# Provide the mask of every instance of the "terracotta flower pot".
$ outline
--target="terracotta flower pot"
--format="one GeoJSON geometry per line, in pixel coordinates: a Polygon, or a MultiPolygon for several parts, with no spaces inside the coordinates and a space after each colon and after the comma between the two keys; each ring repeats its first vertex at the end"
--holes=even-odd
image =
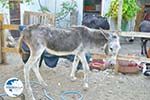
{"type": "Polygon", "coordinates": [[[118,61],[119,67],[118,71],[122,73],[130,73],[130,74],[134,73],[138,73],[139,71],[139,70],[138,66],[136,62],[128,61],[118,61]]]}

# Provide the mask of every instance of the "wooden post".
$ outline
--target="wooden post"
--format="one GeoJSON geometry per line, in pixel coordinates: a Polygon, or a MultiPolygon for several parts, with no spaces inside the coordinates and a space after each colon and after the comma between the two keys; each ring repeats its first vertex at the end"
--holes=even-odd
{"type": "Polygon", "coordinates": [[[0,63],[2,63],[2,40],[1,42],[2,34],[2,30],[3,20],[3,16],[4,15],[0,14],[0,63]]]}
{"type": "Polygon", "coordinates": [[[0,14],[0,63],[6,63],[6,57],[5,53],[3,53],[2,49],[5,45],[5,40],[3,30],[3,16],[4,15],[0,14]]]}
{"type": "Polygon", "coordinates": [[[135,23],[134,31],[138,31],[137,32],[139,31],[139,26],[141,22],[144,18],[144,13],[145,5],[142,5],[141,8],[141,10],[137,13],[135,23]]]}
{"type": "Polygon", "coordinates": [[[24,12],[24,18],[23,22],[24,20],[23,24],[26,25],[30,24],[29,21],[30,17],[29,19],[29,14],[26,12],[24,12]]]}
{"type": "Polygon", "coordinates": [[[24,14],[24,25],[36,24],[40,24],[38,23],[43,24],[48,24],[55,25],[55,16],[52,14],[43,13],[37,12],[25,11],[24,14]]]}

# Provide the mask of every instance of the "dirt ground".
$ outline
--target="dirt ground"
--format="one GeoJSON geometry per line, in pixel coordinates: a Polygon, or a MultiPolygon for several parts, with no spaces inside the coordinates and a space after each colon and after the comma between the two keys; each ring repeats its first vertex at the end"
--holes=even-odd
{"type": "MultiPolygon", "coordinates": [[[[44,79],[48,85],[48,91],[50,95],[50,96],[54,98],[54,100],[61,100],[60,95],[65,91],[80,91],[83,96],[83,100],[150,100],[150,78],[146,77],[141,73],[135,74],[120,74],[122,73],[115,74],[113,70],[112,69],[108,69],[104,71],[91,71],[89,75],[89,87],[88,91],[84,91],[82,87],[82,70],[77,73],[78,78],[75,82],[71,82],[69,76],[71,68],[71,62],[61,59],[58,64],[56,68],[52,69],[45,67],[43,63],[42,68],[40,68],[40,71],[44,79]]],[[[2,65],[0,65],[0,83],[4,83],[7,79],[12,77],[16,77],[24,81],[23,74],[23,69],[22,62],[18,55],[10,53],[8,54],[7,55],[7,60],[8,64],[2,65]]],[[[122,43],[122,47],[120,51],[120,54],[131,54],[140,55],[140,43],[139,39],[135,39],[137,40],[132,43],[128,43],[126,42],[122,43]]],[[[32,87],[37,100],[48,100],[43,97],[43,92],[41,87],[37,84],[32,84],[32,87]]],[[[4,100],[20,100],[20,98],[16,98],[4,97],[4,100]]],[[[32,72],[30,76],[31,81],[37,81],[37,80],[32,72]]],[[[79,99],[76,99],[76,96],[71,96],[71,98],[66,100],[77,100],[79,99]]],[[[3,88],[0,88],[0,93],[4,92],[3,88]]],[[[26,93],[24,89],[24,94],[26,93]]],[[[26,100],[30,100],[28,99],[26,98],[26,100]]]]}

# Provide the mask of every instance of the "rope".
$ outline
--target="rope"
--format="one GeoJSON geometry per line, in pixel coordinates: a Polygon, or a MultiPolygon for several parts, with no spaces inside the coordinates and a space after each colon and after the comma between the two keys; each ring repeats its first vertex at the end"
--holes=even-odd
{"type": "Polygon", "coordinates": [[[9,96],[5,93],[1,93],[0,96],[0,97],[7,96],[9,96]]]}
{"type": "Polygon", "coordinates": [[[80,95],[82,94],[78,91],[66,91],[62,93],[61,96],[61,100],[66,100],[65,97],[65,95],[70,94],[75,94],[80,96],[81,97],[77,100],[83,100],[83,95],[80,95]]]}
{"type": "Polygon", "coordinates": [[[49,100],[55,100],[47,94],[47,90],[45,89],[44,88],[44,93],[45,97],[49,100]]]}
{"type": "MultiPolygon", "coordinates": [[[[0,93],[0,100],[4,100],[4,98],[2,97],[7,96],[9,96],[5,93],[0,93]]],[[[3,83],[0,83],[0,88],[1,88],[5,85],[3,83]]]]}

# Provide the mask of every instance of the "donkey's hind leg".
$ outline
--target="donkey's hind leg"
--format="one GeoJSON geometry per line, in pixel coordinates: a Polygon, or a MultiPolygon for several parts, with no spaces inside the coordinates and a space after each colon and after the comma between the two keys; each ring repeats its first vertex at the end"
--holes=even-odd
{"type": "Polygon", "coordinates": [[[144,49],[144,40],[145,39],[141,38],[141,55],[144,55],[144,51],[143,53],[144,49]]]}
{"type": "Polygon", "coordinates": [[[148,40],[145,40],[144,45],[144,52],[146,56],[147,57],[148,57],[147,48],[147,44],[148,40]]]}
{"type": "Polygon", "coordinates": [[[35,56],[38,58],[36,62],[35,62],[33,67],[32,68],[38,80],[43,87],[47,87],[48,86],[43,79],[39,71],[39,66],[41,58],[41,56],[44,51],[44,49],[40,49],[42,50],[38,50],[35,56]]]}
{"type": "MultiPolygon", "coordinates": [[[[34,69],[36,69],[38,67],[35,68],[35,64],[36,64],[40,56],[44,50],[42,51],[41,52],[41,53],[37,51],[31,50],[31,54],[29,58],[29,59],[25,65],[24,70],[25,83],[28,94],[28,97],[31,98],[33,99],[31,100],[35,100],[32,90],[29,79],[30,79],[29,76],[29,75],[31,68],[34,69]]],[[[38,72],[37,70],[37,74],[35,71],[35,74],[37,77],[38,73],[40,78],[36,77],[39,79],[41,78],[42,81],[42,78],[38,72]]]]}
{"type": "Polygon", "coordinates": [[[72,80],[73,81],[74,81],[78,78],[75,77],[75,72],[76,72],[79,61],[79,59],[75,54],[74,60],[72,66],[73,66],[71,72],[70,76],[72,80]]]}
{"type": "Polygon", "coordinates": [[[88,76],[89,68],[85,55],[87,55],[83,52],[78,55],[80,60],[81,60],[82,66],[83,66],[84,74],[84,88],[87,89],[88,87],[88,76]]]}
{"type": "Polygon", "coordinates": [[[38,59],[38,60],[34,65],[32,68],[37,78],[41,85],[45,88],[48,86],[43,79],[39,71],[39,63],[40,59],[38,59]]]}
{"type": "Polygon", "coordinates": [[[24,66],[24,71],[25,85],[27,90],[28,96],[31,100],[32,97],[32,100],[35,100],[32,90],[29,79],[30,79],[29,76],[31,68],[32,68],[35,61],[35,57],[31,56],[30,56],[28,61],[27,62],[24,66]]]}

